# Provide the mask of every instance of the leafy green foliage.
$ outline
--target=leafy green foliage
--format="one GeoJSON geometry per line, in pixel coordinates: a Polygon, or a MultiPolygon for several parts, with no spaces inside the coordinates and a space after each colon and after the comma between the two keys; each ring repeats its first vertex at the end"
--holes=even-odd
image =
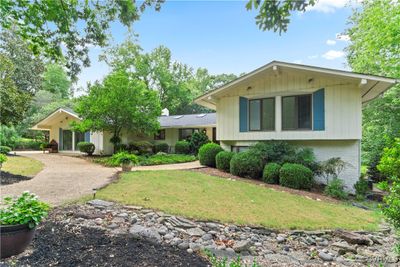
{"type": "Polygon", "coordinates": [[[129,143],[128,148],[129,151],[133,153],[136,153],[140,155],[152,154],[153,153],[154,145],[151,143],[147,141],[136,141],[129,143]]]}
{"type": "Polygon", "coordinates": [[[205,144],[210,142],[207,135],[205,131],[201,131],[197,132],[194,132],[191,137],[189,141],[190,142],[191,150],[195,155],[197,155],[200,148],[201,147],[205,144]]]}
{"type": "Polygon", "coordinates": [[[142,157],[141,156],[139,165],[146,166],[153,165],[172,164],[189,162],[197,160],[195,159],[197,158],[193,155],[175,154],[171,154],[157,153],[159,154],[152,155],[148,157],[142,157]]]}
{"type": "Polygon", "coordinates": [[[302,165],[293,163],[286,163],[281,167],[279,175],[280,179],[279,178],[280,185],[296,189],[310,189],[313,183],[313,175],[312,171],[308,168],[302,165]]]}
{"type": "Polygon", "coordinates": [[[137,165],[139,162],[139,160],[137,156],[124,151],[115,154],[111,157],[110,162],[113,166],[118,166],[122,164],[130,164],[137,165]]]}
{"type": "Polygon", "coordinates": [[[13,198],[9,197],[4,198],[2,202],[2,206],[0,209],[0,225],[12,225],[27,224],[29,228],[34,228],[45,218],[50,207],[45,203],[38,200],[37,196],[33,194],[26,191],[22,195],[17,198],[13,198]]]}
{"type": "Polygon", "coordinates": [[[346,193],[344,189],[344,185],[343,180],[342,180],[338,178],[334,178],[328,183],[324,190],[324,194],[325,194],[334,198],[341,199],[346,199],[348,198],[348,194],[346,193]]]}
{"type": "Polygon", "coordinates": [[[79,142],[77,145],[78,148],[80,152],[87,153],[87,155],[91,156],[94,153],[95,149],[95,145],[93,143],[89,142],[79,142]]]}
{"type": "Polygon", "coordinates": [[[281,167],[279,164],[275,163],[269,163],[265,165],[263,172],[263,181],[270,184],[279,184],[279,172],[281,167]]]}
{"type": "Polygon", "coordinates": [[[314,174],[319,175],[321,172],[321,167],[319,163],[316,160],[315,154],[311,148],[296,148],[295,152],[293,153],[287,154],[284,156],[282,161],[285,163],[295,163],[303,165],[307,167],[312,170],[314,174]]]}
{"type": "MultiPolygon", "coordinates": [[[[113,138],[119,138],[122,129],[129,131],[133,134],[142,134],[147,135],[152,134],[158,129],[159,125],[157,118],[161,111],[156,92],[147,89],[144,83],[136,79],[130,79],[127,73],[120,71],[109,74],[104,80],[102,84],[98,83],[90,87],[88,95],[82,96],[77,105],[76,109],[83,121],[78,126],[82,132],[87,130],[98,131],[108,130],[113,134],[113,138]]],[[[118,144],[117,139],[111,139],[114,145],[118,144]]]]}
{"type": "MultiPolygon", "coordinates": [[[[212,267],[247,267],[248,265],[243,263],[241,258],[239,254],[236,259],[233,260],[228,263],[228,259],[226,257],[222,258],[218,258],[209,250],[205,249],[205,251],[204,251],[209,260],[210,260],[212,267]]],[[[258,267],[261,265],[258,265],[255,259],[251,265],[248,266],[251,267],[258,267]]]]}
{"type": "Polygon", "coordinates": [[[80,70],[81,66],[89,66],[89,62],[88,51],[90,46],[103,46],[107,45],[108,37],[108,30],[112,21],[118,21],[123,25],[129,27],[135,21],[139,19],[141,13],[148,7],[154,5],[158,11],[163,0],[147,0],[138,5],[133,1],[114,1],[110,0],[98,1],[43,1],[3,0],[1,3],[0,16],[2,19],[0,21],[1,28],[6,29],[14,28],[16,34],[29,42],[31,51],[37,55],[41,54],[52,60],[60,60],[65,59],[67,68],[71,77],[76,77],[80,70]]]}
{"type": "Polygon", "coordinates": [[[237,176],[249,178],[258,179],[262,176],[263,167],[264,165],[262,160],[258,152],[250,149],[239,153],[235,153],[230,162],[230,173],[237,176]]]}
{"type": "Polygon", "coordinates": [[[396,138],[391,146],[384,149],[384,151],[382,157],[378,166],[378,170],[390,177],[400,177],[400,138],[396,138]]]}
{"type": "Polygon", "coordinates": [[[359,200],[364,200],[366,195],[369,190],[369,188],[368,181],[362,176],[361,176],[358,181],[354,184],[354,188],[356,193],[356,199],[359,200]]]}
{"type": "Polygon", "coordinates": [[[11,152],[11,148],[7,146],[0,146],[0,154],[4,154],[4,155],[9,153],[11,152]]]}
{"type": "Polygon", "coordinates": [[[266,141],[262,142],[259,142],[249,148],[249,149],[254,151],[259,154],[261,158],[264,165],[268,162],[284,163],[286,161],[286,157],[289,155],[293,155],[296,151],[294,147],[288,143],[284,141],[266,141]]]}
{"type": "Polygon", "coordinates": [[[315,4],[316,0],[291,0],[281,1],[259,0],[249,0],[246,5],[246,10],[250,10],[254,9],[259,11],[258,15],[254,18],[256,19],[256,23],[261,30],[272,30],[279,33],[287,31],[288,24],[290,23],[290,18],[291,12],[297,11],[302,12],[306,11],[306,8],[315,4]]]}
{"type": "Polygon", "coordinates": [[[20,138],[16,130],[13,126],[0,125],[0,145],[3,145],[11,147],[15,147],[16,145],[16,144],[20,138]]]}
{"type": "Polygon", "coordinates": [[[207,143],[200,147],[198,155],[201,166],[202,165],[210,167],[216,167],[216,155],[223,150],[220,145],[219,145],[215,143],[207,143]]]}
{"type": "Polygon", "coordinates": [[[218,153],[215,158],[216,160],[216,168],[223,171],[228,172],[230,171],[230,162],[235,153],[234,152],[226,151],[222,151],[218,153]]]}
{"type": "Polygon", "coordinates": [[[327,185],[329,182],[330,178],[337,179],[340,174],[346,167],[351,166],[350,164],[344,161],[339,157],[334,157],[320,163],[320,173],[325,179],[327,185]]]}
{"type": "Polygon", "coordinates": [[[71,93],[70,91],[71,83],[67,75],[67,74],[61,66],[56,64],[50,64],[46,66],[46,68],[43,77],[42,89],[55,95],[62,99],[68,99],[71,93]]]}
{"type": "Polygon", "coordinates": [[[29,139],[25,138],[21,138],[16,142],[15,147],[15,149],[26,150],[37,150],[41,149],[41,145],[43,144],[43,141],[39,140],[29,139]]]}
{"type": "Polygon", "coordinates": [[[166,143],[158,143],[154,144],[154,152],[157,153],[161,152],[166,153],[170,152],[169,151],[169,145],[166,143]]]}
{"type": "MultiPolygon", "coordinates": [[[[400,54],[400,36],[398,32],[398,26],[400,23],[400,6],[389,1],[379,0],[368,0],[361,3],[362,7],[353,10],[353,14],[349,20],[349,28],[346,33],[348,34],[351,40],[347,49],[347,59],[351,68],[356,72],[367,73],[391,77],[400,77],[400,59],[398,55],[400,54]]],[[[396,137],[400,137],[400,85],[395,85],[380,97],[363,105],[363,117],[362,156],[363,164],[368,164],[368,175],[376,181],[380,181],[386,178],[380,175],[377,166],[381,157],[384,147],[390,145],[396,137]]]]}
{"type": "Polygon", "coordinates": [[[191,150],[190,149],[190,143],[188,141],[184,141],[184,140],[182,141],[177,141],[175,145],[175,153],[180,154],[190,154],[191,150]]]}
{"type": "Polygon", "coordinates": [[[2,164],[6,162],[7,160],[7,156],[5,154],[1,153],[0,154],[0,169],[2,165],[2,164]]]}

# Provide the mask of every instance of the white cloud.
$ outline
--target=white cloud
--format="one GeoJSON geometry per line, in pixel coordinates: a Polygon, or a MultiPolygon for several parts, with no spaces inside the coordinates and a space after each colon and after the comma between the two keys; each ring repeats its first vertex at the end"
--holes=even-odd
{"type": "Polygon", "coordinates": [[[318,55],[316,54],[314,55],[312,55],[308,56],[308,59],[314,59],[318,58],[318,55]]]}
{"type": "Polygon", "coordinates": [[[315,5],[307,8],[307,11],[314,11],[326,13],[333,13],[338,9],[344,8],[346,6],[356,7],[362,0],[318,0],[315,5]]]}
{"type": "Polygon", "coordinates": [[[338,33],[336,35],[336,40],[340,41],[344,41],[346,42],[350,41],[350,39],[349,35],[338,33]]]}
{"type": "Polygon", "coordinates": [[[336,44],[336,41],[334,40],[328,39],[326,42],[327,45],[331,45],[332,46],[336,44]]]}
{"type": "Polygon", "coordinates": [[[329,50],[329,51],[322,55],[322,57],[328,60],[332,60],[343,57],[346,54],[342,51],[334,50],[329,50]]]}

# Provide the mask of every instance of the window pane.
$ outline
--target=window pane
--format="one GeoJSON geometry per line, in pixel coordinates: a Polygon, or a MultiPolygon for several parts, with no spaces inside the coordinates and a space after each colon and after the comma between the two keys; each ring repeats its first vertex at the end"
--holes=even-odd
{"type": "Polygon", "coordinates": [[[275,99],[273,98],[269,98],[267,99],[263,99],[262,102],[262,123],[261,121],[262,126],[262,130],[274,130],[275,128],[275,99]]]}
{"type": "Polygon", "coordinates": [[[298,96],[298,100],[297,98],[298,104],[298,128],[303,129],[311,129],[311,95],[304,95],[302,96],[298,96]]]}
{"type": "Polygon", "coordinates": [[[260,115],[261,101],[259,100],[251,100],[249,102],[250,126],[250,130],[261,130],[261,120],[260,115]]]}
{"type": "Polygon", "coordinates": [[[75,132],[75,150],[78,150],[77,144],[80,142],[81,142],[85,141],[85,137],[84,139],[85,133],[79,132],[75,132]]]}
{"type": "Polygon", "coordinates": [[[293,129],[297,129],[297,114],[296,101],[296,97],[292,96],[293,97],[283,97],[282,100],[282,128],[286,130],[293,129]]]}

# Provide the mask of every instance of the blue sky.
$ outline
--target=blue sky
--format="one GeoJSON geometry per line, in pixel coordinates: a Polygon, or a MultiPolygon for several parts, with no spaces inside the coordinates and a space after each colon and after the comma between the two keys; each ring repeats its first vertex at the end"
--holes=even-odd
{"type": "MultiPolygon", "coordinates": [[[[271,61],[276,60],[341,69],[348,69],[343,50],[349,43],[345,36],[339,36],[347,27],[347,19],[351,14],[351,7],[346,0],[320,0],[316,6],[304,13],[296,13],[292,15],[288,31],[281,35],[277,33],[260,31],[254,21],[255,12],[248,12],[245,8],[245,2],[239,1],[167,1],[162,7],[160,13],[150,9],[145,11],[140,20],[133,25],[134,32],[138,34],[138,40],[144,51],[150,51],[160,45],[167,46],[172,52],[173,59],[180,62],[185,63],[194,68],[206,68],[212,73],[233,73],[237,74],[250,71],[271,61]]],[[[106,64],[98,61],[98,56],[101,52],[100,48],[92,47],[90,51],[92,65],[82,71],[77,86],[86,87],[86,82],[100,80],[110,71],[106,64]]],[[[127,37],[127,29],[115,22],[110,29],[113,44],[122,42],[127,37]]]]}

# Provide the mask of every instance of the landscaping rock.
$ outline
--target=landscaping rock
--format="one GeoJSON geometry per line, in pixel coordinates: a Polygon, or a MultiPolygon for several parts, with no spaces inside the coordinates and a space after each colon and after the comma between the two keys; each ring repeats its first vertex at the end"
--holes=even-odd
{"type": "Polygon", "coordinates": [[[365,245],[369,245],[371,242],[371,240],[358,233],[350,232],[342,230],[337,230],[334,232],[335,236],[336,236],[346,241],[351,244],[365,245]]]}
{"type": "Polygon", "coordinates": [[[355,253],[356,255],[357,251],[356,248],[355,248],[351,246],[346,243],[342,242],[335,242],[331,245],[338,248],[339,250],[339,254],[342,255],[343,255],[348,252],[355,253]]]}
{"type": "Polygon", "coordinates": [[[160,243],[161,241],[161,237],[157,230],[153,228],[149,228],[139,225],[135,225],[130,228],[129,232],[133,238],[143,238],[149,241],[156,243],[160,243]]]}
{"type": "Polygon", "coordinates": [[[248,249],[249,249],[251,245],[250,241],[245,240],[241,240],[243,241],[236,242],[233,247],[233,249],[235,252],[239,252],[248,251],[248,249]]]}
{"type": "Polygon", "coordinates": [[[196,224],[191,221],[181,217],[170,216],[172,217],[167,218],[166,221],[167,221],[172,225],[175,227],[182,228],[192,228],[196,227],[196,224]]]}
{"type": "Polygon", "coordinates": [[[320,258],[324,261],[333,261],[333,257],[329,254],[322,251],[318,253],[319,258],[320,258]]]}
{"type": "Polygon", "coordinates": [[[185,242],[182,242],[179,244],[178,245],[179,248],[182,249],[188,249],[189,247],[189,243],[184,241],[185,242]]]}
{"type": "Polygon", "coordinates": [[[112,202],[110,202],[98,199],[93,199],[95,200],[91,200],[87,202],[88,204],[93,206],[97,208],[105,208],[113,206],[115,204],[112,202]]]}
{"type": "Polygon", "coordinates": [[[205,232],[200,228],[190,228],[185,231],[191,236],[197,236],[199,237],[205,234],[205,232]]]}
{"type": "Polygon", "coordinates": [[[276,240],[278,243],[282,243],[286,241],[286,237],[282,235],[278,235],[276,239],[276,240]]]}

